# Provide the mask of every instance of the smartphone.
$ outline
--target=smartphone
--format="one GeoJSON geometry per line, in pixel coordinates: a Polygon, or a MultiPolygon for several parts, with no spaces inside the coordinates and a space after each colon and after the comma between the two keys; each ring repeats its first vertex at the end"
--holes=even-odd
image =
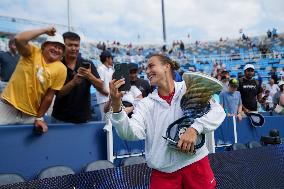
{"type": "Polygon", "coordinates": [[[82,61],[80,67],[82,67],[88,69],[90,68],[90,62],[83,61],[83,63],[82,61]]]}
{"type": "Polygon", "coordinates": [[[119,80],[117,79],[121,79],[124,78],[125,80],[125,84],[121,86],[118,90],[121,91],[126,91],[130,90],[131,86],[130,81],[128,65],[127,63],[122,63],[120,64],[116,64],[114,67],[115,71],[113,75],[113,78],[119,80]]]}

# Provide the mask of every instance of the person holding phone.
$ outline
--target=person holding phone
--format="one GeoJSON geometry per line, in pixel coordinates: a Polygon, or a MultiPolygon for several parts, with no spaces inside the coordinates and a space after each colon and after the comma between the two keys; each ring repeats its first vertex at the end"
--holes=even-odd
{"type": "Polygon", "coordinates": [[[91,61],[85,60],[81,57],[79,52],[80,46],[80,36],[73,32],[67,32],[63,34],[66,52],[63,61],[63,62],[67,69],[67,76],[64,87],[56,94],[56,100],[55,98],[52,114],[52,122],[65,122],[80,123],[84,123],[91,119],[91,103],[90,88],[92,84],[98,91],[103,91],[103,82],[100,77],[95,67],[91,61]]]}
{"type": "Polygon", "coordinates": [[[106,121],[105,114],[105,109],[107,105],[108,107],[109,101],[109,83],[112,79],[113,74],[114,72],[113,63],[113,59],[112,55],[109,51],[105,50],[100,54],[100,60],[102,64],[99,66],[98,67],[98,72],[100,76],[100,77],[103,81],[103,85],[104,91],[102,92],[100,91],[96,92],[97,104],[98,102],[100,110],[101,116],[101,121],[106,121]]]}
{"type": "Polygon", "coordinates": [[[225,113],[222,107],[214,100],[210,100],[211,108],[208,113],[197,119],[194,122],[180,137],[177,146],[180,150],[178,151],[168,147],[168,141],[162,138],[166,135],[168,126],[173,122],[183,116],[183,113],[180,106],[180,102],[183,95],[186,91],[185,81],[179,82],[174,82],[174,72],[177,67],[173,61],[164,55],[158,54],[154,54],[149,59],[147,65],[146,73],[151,85],[157,87],[154,91],[144,98],[139,101],[134,108],[133,115],[129,118],[123,108],[121,100],[123,94],[117,89],[125,83],[124,79],[116,80],[112,80],[109,85],[110,89],[110,94],[112,102],[112,112],[109,119],[120,137],[127,140],[141,140],[145,139],[145,155],[148,166],[153,169],[150,180],[150,189],[180,189],[185,188],[208,189],[212,189],[216,187],[216,181],[208,160],[208,150],[206,145],[195,151],[194,147],[198,134],[207,133],[218,128],[225,118],[225,113]]]}

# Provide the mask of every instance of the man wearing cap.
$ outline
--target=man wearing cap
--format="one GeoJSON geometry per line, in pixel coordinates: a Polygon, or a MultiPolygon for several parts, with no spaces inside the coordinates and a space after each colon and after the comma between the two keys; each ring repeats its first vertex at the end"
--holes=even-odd
{"type": "Polygon", "coordinates": [[[98,91],[102,91],[103,87],[103,83],[99,76],[97,70],[92,62],[84,59],[81,57],[79,52],[80,46],[80,36],[73,32],[65,32],[63,35],[65,46],[65,54],[64,58],[62,62],[66,66],[67,72],[67,77],[64,85],[61,90],[57,93],[53,108],[52,117],[52,122],[63,122],[80,123],[84,123],[88,122],[91,118],[91,100],[90,89],[93,85],[98,91]]]}
{"type": "Polygon", "coordinates": [[[65,47],[61,36],[55,34],[57,30],[53,27],[46,27],[48,28],[37,29],[23,32],[16,35],[15,40],[16,46],[21,56],[14,72],[2,94],[0,104],[0,125],[15,124],[29,124],[34,123],[36,129],[42,132],[47,132],[48,128],[46,123],[44,121],[43,117],[50,105],[56,91],[60,90],[64,83],[66,76],[66,69],[60,60],[62,59],[65,47]],[[49,35],[44,43],[42,44],[41,49],[28,42],[38,37],[43,34],[49,35]]]}
{"type": "Polygon", "coordinates": [[[148,81],[145,80],[138,77],[138,65],[134,63],[130,63],[129,62],[128,67],[130,74],[130,79],[131,85],[135,85],[142,93],[143,98],[147,96],[148,96],[148,94],[152,92],[152,90],[148,81]]]}
{"type": "Polygon", "coordinates": [[[238,116],[236,117],[240,120],[238,121],[242,120],[242,114],[241,116],[242,108],[242,104],[241,95],[239,91],[237,91],[238,85],[238,80],[234,78],[232,79],[230,79],[228,85],[228,90],[226,91],[222,91],[219,96],[220,100],[220,104],[224,109],[228,116],[238,116]]]}
{"type": "Polygon", "coordinates": [[[104,121],[105,121],[105,112],[104,110],[109,101],[109,83],[112,79],[112,76],[114,72],[113,65],[113,57],[111,53],[109,51],[105,50],[101,53],[100,57],[100,61],[103,63],[99,66],[98,67],[98,72],[100,76],[100,77],[103,81],[103,84],[104,92],[98,91],[100,92],[96,92],[97,102],[99,105],[101,116],[101,120],[104,121]]]}
{"type": "Polygon", "coordinates": [[[257,99],[260,103],[261,102],[262,92],[261,87],[256,79],[252,78],[254,77],[254,67],[252,64],[248,64],[244,66],[244,77],[239,79],[239,84],[238,91],[240,91],[243,107],[244,114],[245,113],[247,113],[251,111],[256,111],[258,110],[257,105],[257,99]]]}

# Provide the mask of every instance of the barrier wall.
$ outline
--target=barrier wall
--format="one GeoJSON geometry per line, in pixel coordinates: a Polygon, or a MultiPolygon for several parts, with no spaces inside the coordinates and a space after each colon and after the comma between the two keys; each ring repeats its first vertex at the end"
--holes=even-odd
{"type": "Polygon", "coordinates": [[[85,124],[49,124],[49,129],[48,133],[41,135],[35,134],[33,131],[33,126],[29,125],[22,125],[0,126],[0,173],[18,173],[25,177],[25,179],[31,179],[35,178],[39,171],[50,166],[59,165],[65,165],[70,167],[78,173],[86,164],[95,160],[106,159],[106,135],[103,130],[104,124],[103,122],[93,122],[85,124]]]}
{"type": "MultiPolygon", "coordinates": [[[[223,151],[234,143],[241,143],[245,144],[251,141],[260,141],[260,136],[268,136],[271,129],[277,129],[280,133],[280,137],[284,138],[284,116],[268,116],[268,113],[264,115],[266,121],[263,127],[257,128],[253,127],[250,123],[248,118],[244,118],[241,122],[236,121],[234,117],[227,117],[220,126],[213,134],[206,135],[206,139],[210,141],[206,145],[212,154],[216,151],[223,151]]],[[[117,135],[114,128],[113,130],[107,133],[108,137],[108,160],[115,163],[119,162],[119,159],[131,155],[133,156],[134,154],[139,155],[144,152],[144,145],[143,141],[136,142],[130,141],[125,141],[120,139],[117,135]]]]}
{"type": "Polygon", "coordinates": [[[275,129],[279,130],[280,134],[280,137],[283,138],[284,136],[284,116],[264,116],[265,118],[265,123],[263,127],[257,128],[253,127],[248,124],[250,124],[248,119],[246,119],[239,123],[237,121],[237,128],[238,138],[238,142],[242,143],[246,143],[253,140],[258,141],[259,141],[260,137],[263,136],[268,136],[270,130],[275,128],[275,129]]]}
{"type": "MultiPolygon", "coordinates": [[[[232,151],[223,153],[210,154],[208,157],[217,182],[217,189],[284,189],[284,145],[276,145],[274,146],[270,146],[258,148],[232,151]]],[[[13,184],[0,187],[2,189],[148,189],[151,171],[145,164],[140,164],[138,165],[125,166],[108,169],[89,172],[73,175],[60,176],[56,177],[13,184]]]]}
{"type": "Polygon", "coordinates": [[[214,132],[215,144],[216,147],[220,147],[233,144],[235,142],[241,143],[245,144],[251,141],[260,141],[260,137],[263,136],[268,136],[271,129],[277,129],[280,133],[280,137],[283,138],[284,136],[284,116],[264,116],[265,120],[265,122],[263,126],[257,128],[252,126],[248,118],[244,118],[241,122],[236,121],[236,132],[234,132],[234,128],[233,117],[227,117],[219,128],[214,132]]]}
{"type": "MultiPolygon", "coordinates": [[[[50,166],[61,165],[65,165],[71,167],[78,174],[87,163],[102,159],[107,159],[107,139],[106,134],[103,129],[105,122],[91,122],[86,124],[49,124],[49,129],[48,133],[41,135],[34,134],[32,130],[33,126],[29,125],[24,125],[0,126],[0,173],[17,173],[22,175],[28,180],[35,178],[39,171],[50,166]]],[[[281,137],[284,137],[284,117],[276,116],[265,116],[266,122],[262,128],[253,128],[246,117],[241,123],[236,122],[237,141],[241,143],[246,143],[253,140],[259,141],[261,135],[268,135],[269,131],[274,128],[279,129],[281,137]]],[[[120,140],[116,134],[114,134],[112,151],[114,156],[119,156],[125,154],[144,153],[144,146],[143,142],[129,142],[120,140]]],[[[233,124],[233,118],[229,116],[214,133],[216,146],[223,144],[231,145],[235,140],[235,136],[233,124]]]]}

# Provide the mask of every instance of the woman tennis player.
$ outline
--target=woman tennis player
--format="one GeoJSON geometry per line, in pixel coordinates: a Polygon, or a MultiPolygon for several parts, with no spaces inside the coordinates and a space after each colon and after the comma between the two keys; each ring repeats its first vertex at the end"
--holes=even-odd
{"type": "Polygon", "coordinates": [[[195,151],[194,147],[198,134],[207,133],[216,129],[223,121],[225,117],[225,113],[222,107],[214,101],[210,99],[211,108],[209,112],[201,117],[196,119],[192,125],[181,135],[177,145],[179,151],[168,147],[168,141],[162,138],[166,135],[167,128],[170,124],[184,115],[180,105],[181,98],[186,91],[185,82],[174,82],[173,75],[177,65],[167,57],[159,54],[156,54],[151,56],[147,64],[146,74],[152,86],[156,86],[156,90],[140,101],[134,108],[134,112],[131,119],[128,117],[122,106],[121,99],[122,95],[118,88],[124,84],[124,79],[110,81],[110,94],[112,101],[112,111],[110,119],[118,134],[122,139],[131,140],[140,140],[145,139],[145,155],[148,166],[153,169],[150,180],[150,189],[210,189],[216,187],[216,181],[208,160],[208,150],[206,144],[194,153],[189,153],[195,151]]]}

